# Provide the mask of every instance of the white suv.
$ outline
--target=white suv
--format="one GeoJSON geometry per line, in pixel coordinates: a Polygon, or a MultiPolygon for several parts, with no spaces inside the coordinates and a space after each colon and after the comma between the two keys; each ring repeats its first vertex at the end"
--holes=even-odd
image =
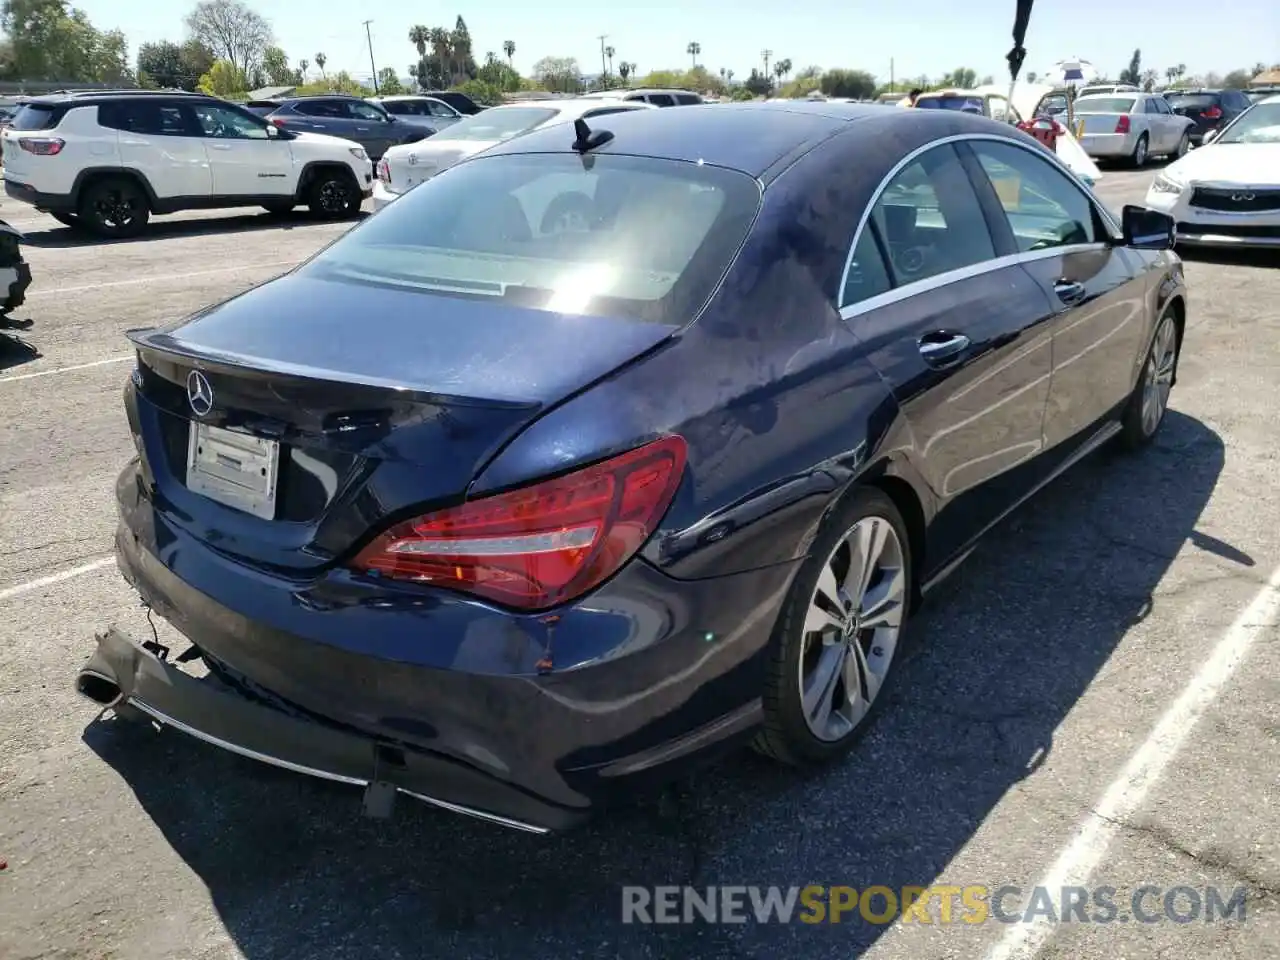
{"type": "Polygon", "coordinates": [[[355,142],[318,134],[281,130],[232,103],[200,94],[145,91],[93,92],[39,96],[26,100],[2,135],[5,191],[11,197],[31,204],[64,223],[110,237],[136,236],[144,229],[151,214],[256,205],[281,214],[303,203],[318,215],[331,218],[355,216],[372,190],[372,165],[364,149],[355,142]]]}

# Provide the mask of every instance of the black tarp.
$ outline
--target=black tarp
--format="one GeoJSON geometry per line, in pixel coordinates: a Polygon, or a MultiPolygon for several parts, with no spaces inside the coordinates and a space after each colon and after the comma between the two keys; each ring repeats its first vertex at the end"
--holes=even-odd
{"type": "Polygon", "coordinates": [[[1006,58],[1009,64],[1011,81],[1016,81],[1025,59],[1026,53],[1024,42],[1034,0],[1017,0],[1015,19],[1012,33],[1014,45],[1006,58]]]}

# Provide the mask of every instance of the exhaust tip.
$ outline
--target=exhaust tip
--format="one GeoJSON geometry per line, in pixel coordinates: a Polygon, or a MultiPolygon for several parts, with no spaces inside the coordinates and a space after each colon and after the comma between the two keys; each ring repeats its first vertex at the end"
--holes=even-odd
{"type": "Polygon", "coordinates": [[[123,698],[122,690],[115,681],[103,675],[89,671],[82,671],[76,678],[76,689],[79,694],[103,707],[115,707],[123,698]]]}

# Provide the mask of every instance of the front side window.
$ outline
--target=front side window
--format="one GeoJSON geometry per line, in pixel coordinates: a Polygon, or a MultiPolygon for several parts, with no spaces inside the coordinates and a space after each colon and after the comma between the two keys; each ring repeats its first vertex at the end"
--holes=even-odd
{"type": "Polygon", "coordinates": [[[1082,190],[1049,162],[1026,150],[1007,144],[989,141],[974,141],[970,145],[994,188],[1020,251],[1025,252],[1067,245],[1092,243],[1103,239],[1092,204],[1082,190]]]}
{"type": "Polygon", "coordinates": [[[473,115],[449,127],[447,133],[448,140],[501,141],[506,140],[528,131],[555,117],[560,112],[557,108],[543,107],[513,107],[492,108],[473,115]]]}
{"type": "Polygon", "coordinates": [[[348,116],[352,119],[369,122],[387,122],[387,114],[380,109],[362,101],[347,101],[346,106],[348,116]]]}
{"type": "Polygon", "coordinates": [[[458,116],[457,112],[443,102],[433,100],[429,100],[424,103],[427,113],[431,116],[439,118],[450,119],[458,116]]]}
{"type": "Polygon", "coordinates": [[[265,140],[270,138],[265,124],[237,110],[212,104],[199,103],[191,106],[203,137],[231,139],[254,139],[265,140]]]}
{"type": "Polygon", "coordinates": [[[298,113],[309,116],[333,119],[343,119],[347,117],[347,113],[343,108],[342,104],[329,100],[312,100],[298,103],[295,108],[298,113]]]}
{"type": "Polygon", "coordinates": [[[535,154],[479,157],[426,181],[313,258],[301,271],[316,278],[450,297],[488,300],[537,311],[626,318],[682,325],[692,320],[718,284],[752,225],[761,199],[758,183],[747,175],[721,168],[647,158],[601,155],[587,165],[578,156],[535,154]]]}
{"type": "Polygon", "coordinates": [[[950,144],[930,149],[905,168],[889,183],[876,202],[869,219],[886,249],[892,282],[896,286],[921,280],[995,258],[994,244],[975,193],[957,153],[950,144]]]}
{"type": "Polygon", "coordinates": [[[670,107],[675,105],[675,100],[670,94],[652,94],[648,96],[648,101],[652,104],[659,107],[670,107]]]}

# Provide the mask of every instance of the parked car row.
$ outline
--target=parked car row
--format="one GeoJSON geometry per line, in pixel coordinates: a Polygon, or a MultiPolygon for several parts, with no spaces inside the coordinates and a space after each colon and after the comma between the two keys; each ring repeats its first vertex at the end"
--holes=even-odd
{"type": "Polygon", "coordinates": [[[107,629],[75,683],[93,703],[268,763],[363,788],[367,813],[386,817],[398,795],[533,833],[570,826],[737,743],[801,768],[839,760],[868,728],[894,682],[901,640],[918,603],[1012,510],[1104,443],[1139,449],[1157,437],[1175,384],[1188,306],[1169,215],[1133,206],[1117,218],[1049,151],[1008,124],[961,112],[819,102],[746,103],[677,109],[584,97],[548,123],[552,103],[493,107],[450,128],[474,126],[483,151],[420,184],[286,274],[175,323],[129,334],[137,358],[123,397],[136,450],[116,483],[118,568],[148,606],[191,640],[184,652],[107,629]]]}

